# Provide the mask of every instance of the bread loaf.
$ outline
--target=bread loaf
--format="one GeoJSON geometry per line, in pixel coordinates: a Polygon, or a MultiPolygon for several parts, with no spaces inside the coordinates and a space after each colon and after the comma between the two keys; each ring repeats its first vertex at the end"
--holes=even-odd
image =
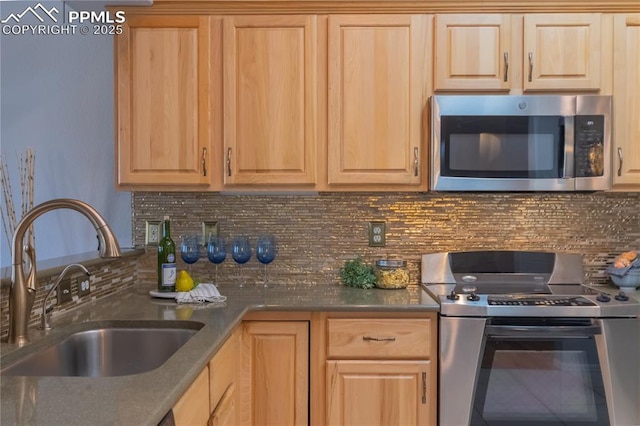
{"type": "Polygon", "coordinates": [[[631,263],[637,259],[638,255],[636,251],[633,250],[622,253],[614,259],[614,268],[624,268],[628,267],[631,263]]]}

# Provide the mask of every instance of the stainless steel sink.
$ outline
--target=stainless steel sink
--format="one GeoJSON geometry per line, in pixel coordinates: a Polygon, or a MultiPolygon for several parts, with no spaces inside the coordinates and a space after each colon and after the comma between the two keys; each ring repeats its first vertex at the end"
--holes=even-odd
{"type": "Polygon", "coordinates": [[[160,367],[181,347],[205,325],[194,321],[111,321],[97,323],[93,325],[85,325],[86,329],[76,330],[55,339],[55,343],[42,345],[37,349],[27,347],[20,349],[20,353],[13,356],[17,361],[6,363],[0,370],[0,375],[11,376],[69,376],[102,377],[132,375],[146,372],[160,367]]]}

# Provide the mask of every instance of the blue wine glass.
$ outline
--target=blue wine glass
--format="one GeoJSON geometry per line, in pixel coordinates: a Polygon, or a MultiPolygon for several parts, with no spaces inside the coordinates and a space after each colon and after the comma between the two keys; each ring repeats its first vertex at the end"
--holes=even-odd
{"type": "Polygon", "coordinates": [[[244,236],[239,236],[234,239],[232,247],[232,256],[235,262],[239,264],[240,271],[239,272],[239,287],[243,287],[243,264],[249,260],[251,256],[251,247],[250,242],[248,237],[244,236]]]}
{"type": "Polygon", "coordinates": [[[269,234],[265,234],[259,236],[257,240],[256,251],[256,256],[259,261],[264,265],[264,270],[263,283],[264,287],[268,287],[267,270],[267,265],[272,262],[275,258],[276,254],[276,244],[275,237],[269,234]]]}
{"type": "Polygon", "coordinates": [[[211,236],[209,240],[208,245],[208,250],[207,254],[210,261],[215,264],[215,283],[218,284],[218,268],[219,264],[223,262],[226,258],[227,254],[225,242],[222,237],[215,237],[211,236]]]}
{"type": "Polygon", "coordinates": [[[183,237],[181,245],[181,257],[184,262],[188,264],[189,273],[191,276],[191,265],[196,262],[197,262],[200,256],[200,245],[199,241],[198,236],[194,235],[189,235],[183,237]]]}

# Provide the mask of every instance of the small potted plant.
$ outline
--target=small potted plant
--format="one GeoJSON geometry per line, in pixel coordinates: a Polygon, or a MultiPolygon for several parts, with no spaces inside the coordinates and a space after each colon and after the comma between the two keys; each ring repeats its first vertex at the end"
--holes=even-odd
{"type": "Polygon", "coordinates": [[[346,286],[366,289],[373,288],[376,282],[376,275],[373,267],[364,263],[361,257],[354,258],[356,259],[346,261],[342,268],[340,270],[340,275],[342,283],[346,286]]]}

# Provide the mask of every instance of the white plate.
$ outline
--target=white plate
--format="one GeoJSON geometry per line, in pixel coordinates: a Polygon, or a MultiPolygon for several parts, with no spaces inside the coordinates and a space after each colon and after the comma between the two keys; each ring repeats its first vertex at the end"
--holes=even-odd
{"type": "Polygon", "coordinates": [[[152,290],[148,292],[152,297],[168,299],[175,299],[176,295],[176,292],[161,292],[156,290],[152,290]]]}

